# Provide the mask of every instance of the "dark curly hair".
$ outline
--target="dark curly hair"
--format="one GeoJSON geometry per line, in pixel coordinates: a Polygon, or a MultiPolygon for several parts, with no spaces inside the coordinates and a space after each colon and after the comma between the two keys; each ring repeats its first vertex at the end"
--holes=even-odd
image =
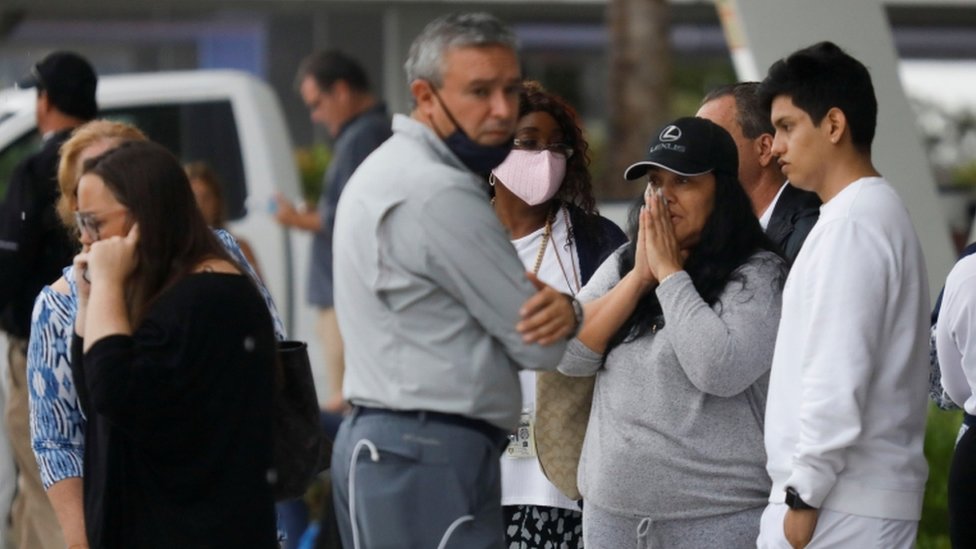
{"type": "Polygon", "coordinates": [[[537,81],[525,81],[520,95],[519,118],[535,112],[544,112],[552,116],[563,133],[565,142],[573,151],[573,155],[567,160],[566,171],[563,182],[555,198],[564,202],[577,205],[589,216],[597,215],[596,202],[592,190],[592,179],[589,170],[589,146],[583,135],[575,109],[560,97],[548,91],[537,81]]]}
{"type": "MultiPolygon", "coordinates": [[[[715,186],[714,207],[703,227],[699,243],[691,251],[683,267],[690,277],[701,298],[710,306],[715,305],[728,283],[743,282],[735,271],[749,260],[752,255],[761,250],[771,251],[779,258],[780,275],[773,283],[781,286],[786,277],[787,267],[781,253],[763,231],[752,210],[751,203],[735,176],[715,171],[715,186]]],[[[654,327],[660,330],[664,325],[663,311],[655,291],[650,291],[641,297],[632,314],[610,340],[606,354],[618,345],[641,337],[654,327]]],[[[643,201],[642,196],[630,211],[628,231],[629,243],[619,258],[618,269],[621,279],[633,268],[638,238],[638,213],[643,201]]]]}

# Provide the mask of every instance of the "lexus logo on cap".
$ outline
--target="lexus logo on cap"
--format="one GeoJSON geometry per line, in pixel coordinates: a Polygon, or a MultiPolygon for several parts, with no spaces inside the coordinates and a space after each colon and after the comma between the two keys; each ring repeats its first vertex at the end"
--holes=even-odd
{"type": "Polygon", "coordinates": [[[663,130],[659,136],[659,140],[662,142],[671,142],[676,141],[681,138],[682,134],[680,129],[674,125],[669,125],[663,130]]]}

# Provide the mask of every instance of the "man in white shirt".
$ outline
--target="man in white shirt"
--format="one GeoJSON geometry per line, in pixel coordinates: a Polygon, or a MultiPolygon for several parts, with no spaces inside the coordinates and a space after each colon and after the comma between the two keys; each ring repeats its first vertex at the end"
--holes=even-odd
{"type": "Polygon", "coordinates": [[[867,68],[832,43],[824,42],[800,50],[773,65],[760,88],[760,100],[770,111],[776,133],[771,150],[794,186],[817,193],[823,203],[819,219],[807,238],[787,279],[771,374],[765,421],[766,468],[773,482],[768,506],[762,518],[758,547],[862,547],[913,548],[928,470],[922,450],[926,417],[927,371],[928,285],[921,248],[907,211],[892,187],[879,175],[870,158],[877,116],[877,103],[867,68]]]}
{"type": "Polygon", "coordinates": [[[695,116],[710,120],[729,132],[736,144],[739,158],[738,178],[753,205],[753,209],[767,235],[778,245],[790,262],[794,261],[806,237],[818,219],[820,201],[815,193],[799,189],[789,183],[780,168],[772,151],[774,129],[771,124],[768,111],[760,105],[757,93],[759,82],[741,82],[719,87],[707,94],[695,116]]]}

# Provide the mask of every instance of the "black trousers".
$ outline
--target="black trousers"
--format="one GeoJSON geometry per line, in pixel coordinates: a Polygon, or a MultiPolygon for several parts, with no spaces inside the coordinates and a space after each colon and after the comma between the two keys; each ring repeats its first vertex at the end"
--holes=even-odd
{"type": "Polygon", "coordinates": [[[976,547],[976,417],[966,414],[965,423],[969,428],[959,441],[955,450],[948,478],[949,533],[953,548],[967,548],[976,547]]]}

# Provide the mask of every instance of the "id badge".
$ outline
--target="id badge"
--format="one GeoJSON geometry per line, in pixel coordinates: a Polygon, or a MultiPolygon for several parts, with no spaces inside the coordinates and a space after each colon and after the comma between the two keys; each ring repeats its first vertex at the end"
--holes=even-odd
{"type": "Polygon", "coordinates": [[[506,449],[505,457],[515,459],[532,458],[536,457],[536,452],[534,438],[534,413],[532,409],[524,408],[521,414],[519,424],[515,432],[509,435],[510,441],[506,449]]]}

